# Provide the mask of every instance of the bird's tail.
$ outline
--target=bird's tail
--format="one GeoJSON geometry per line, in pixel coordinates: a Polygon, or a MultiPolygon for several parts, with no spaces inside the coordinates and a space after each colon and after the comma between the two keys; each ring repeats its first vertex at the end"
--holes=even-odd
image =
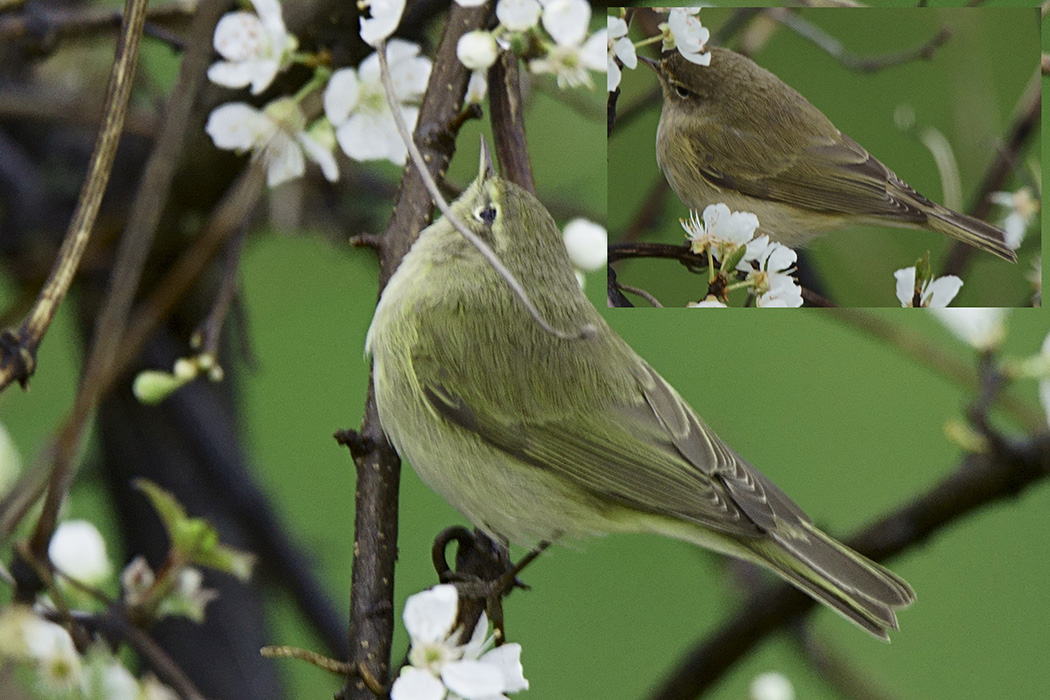
{"type": "Polygon", "coordinates": [[[942,206],[936,205],[933,211],[927,211],[927,220],[930,227],[939,232],[973,246],[983,249],[1011,262],[1017,262],[1016,254],[1005,242],[1005,232],[1001,228],[975,218],[954,211],[942,206]]]}
{"type": "Polygon", "coordinates": [[[905,581],[884,567],[866,558],[825,534],[809,523],[800,523],[788,534],[771,533],[771,538],[752,545],[752,552],[766,565],[787,581],[878,638],[888,642],[888,630],[898,628],[895,610],[909,606],[915,599],[915,593],[905,581]]]}

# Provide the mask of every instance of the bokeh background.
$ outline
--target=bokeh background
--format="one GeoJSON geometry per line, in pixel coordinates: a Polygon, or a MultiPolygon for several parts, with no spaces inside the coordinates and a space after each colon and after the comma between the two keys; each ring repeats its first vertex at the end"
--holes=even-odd
{"type": "MultiPolygon", "coordinates": [[[[795,498],[819,524],[835,535],[847,535],[929,487],[957,466],[962,452],[944,437],[944,422],[960,417],[971,395],[939,375],[817,310],[766,314],[604,309],[604,275],[589,278],[587,291],[612,325],[684,395],[719,434],[795,498]]],[[[244,438],[252,468],[293,535],[306,545],[333,599],[345,610],[350,590],[354,474],[350,457],[330,436],[335,429],[360,424],[368,371],[362,348],[376,297],[376,267],[369,253],[315,232],[270,228],[250,238],[243,266],[243,295],[257,367],[249,370],[238,357],[223,358],[238,373],[244,438]]],[[[1044,483],[1010,502],[998,504],[962,521],[889,565],[915,587],[919,602],[900,615],[902,629],[884,646],[824,609],[811,618],[816,633],[894,696],[931,699],[1036,698],[1045,694],[1044,669],[1050,636],[1050,549],[1050,486],[1044,483]]],[[[688,648],[730,615],[740,596],[721,558],[680,543],[643,536],[616,536],[555,549],[525,572],[531,591],[514,593],[506,603],[509,637],[522,645],[529,700],[643,698],[688,648]]],[[[601,105],[605,98],[599,88],[572,106],[537,89],[530,98],[527,120],[539,193],[561,222],[578,213],[601,218],[606,195],[601,105]]],[[[39,368],[28,394],[12,389],[0,395],[0,417],[29,463],[72,400],[80,354],[69,303],[40,349],[39,368]]],[[[442,528],[465,521],[406,468],[403,474],[396,604],[437,581],[430,563],[430,543],[442,528]]],[[[801,659],[791,638],[778,634],[732,671],[709,698],[740,700],[755,674],[775,669],[789,677],[801,699],[838,698],[801,659]]],[[[123,558],[99,476],[88,466],[77,483],[67,516],[89,518],[109,533],[115,560],[123,558]]],[[[1010,318],[1006,354],[1020,357],[1038,352],[1050,322],[1039,310],[1018,310],[1010,318]]],[[[330,698],[339,681],[297,662],[278,661],[291,699],[330,698]]],[[[282,593],[269,594],[273,643],[318,648],[282,593]]],[[[974,355],[923,313],[891,312],[883,316],[970,362],[974,355]]],[[[476,123],[462,136],[451,178],[465,183],[476,166],[476,123]]],[[[853,27],[858,49],[885,50],[887,32],[876,30],[873,24],[853,27]]],[[[1035,382],[1027,381],[1010,390],[1037,408],[1035,382]]],[[[879,274],[879,298],[892,298],[892,265],[879,274]]],[[[894,22],[888,35],[922,39],[909,22],[894,22]]],[[[893,132],[891,101],[871,130],[893,132]]],[[[1026,35],[1007,40],[985,27],[981,40],[1013,45],[1026,35]]],[[[839,69],[822,57],[812,79],[839,69]]],[[[1019,90],[1028,76],[1027,68],[1008,76],[1019,90]]],[[[0,302],[7,304],[15,293],[0,279],[0,302]]],[[[394,650],[405,651],[408,640],[399,624],[394,650]]],[[[885,246],[897,238],[866,231],[856,239],[874,236],[885,246]]],[[[1017,429],[1008,418],[996,416],[1004,431],[1017,429]]],[[[994,113],[1008,119],[1008,98],[994,113]]],[[[610,188],[612,205],[628,195],[610,188]]],[[[915,144],[916,160],[927,158],[915,144]]]]}
{"type": "MultiPolygon", "coordinates": [[[[736,49],[739,38],[761,47],[752,57],[821,109],[833,123],[926,196],[945,204],[941,178],[930,150],[919,140],[919,130],[934,127],[949,141],[958,167],[963,200],[953,208],[966,211],[1011,122],[1015,107],[1034,75],[1039,39],[1039,11],[1033,8],[925,9],[862,10],[802,9],[796,14],[840,42],[846,50],[858,56],[883,56],[922,45],[948,26],[954,34],[928,61],[917,60],[871,73],[852,72],[813,43],[769,19],[757,21],[727,44],[736,49]],[[897,110],[913,113],[914,126],[905,132],[894,123],[897,110]]],[[[893,270],[913,265],[928,249],[936,272],[953,241],[937,233],[893,228],[853,227],[824,236],[805,247],[806,263],[826,285],[826,296],[842,306],[900,306],[894,293],[893,270]]],[[[647,97],[652,103],[636,117],[616,126],[609,141],[610,204],[609,213],[611,240],[620,240],[656,184],[662,182],[654,146],[661,99],[651,97],[658,79],[641,63],[638,70],[625,70],[618,107],[621,113],[647,97]]],[[[986,253],[975,253],[954,306],[1025,306],[1030,288],[1025,279],[1041,250],[1037,226],[1033,226],[1018,253],[1020,263],[1014,266],[986,253]]],[[[666,307],[698,300],[707,287],[672,260],[642,260],[618,264],[619,281],[651,291],[666,307]]],[[[641,240],[678,244],[685,239],[678,219],[688,217],[688,209],[667,189],[651,225],[642,232],[641,240]]],[[[1013,174],[1004,188],[1011,191],[1039,181],[1040,150],[1038,133],[1020,157],[1021,172],[1013,174]]],[[[733,10],[704,9],[699,18],[716,33],[733,10]]],[[[1006,212],[996,207],[990,220],[998,221],[1006,212]]],[[[638,51],[653,58],[656,49],[649,47],[638,51]]],[[[641,29],[634,27],[634,40],[642,38],[641,29]]]]}

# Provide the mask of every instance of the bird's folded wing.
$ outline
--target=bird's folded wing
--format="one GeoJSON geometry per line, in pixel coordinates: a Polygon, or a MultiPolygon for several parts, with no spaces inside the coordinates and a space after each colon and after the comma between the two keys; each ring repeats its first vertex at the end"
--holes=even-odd
{"type": "Polygon", "coordinates": [[[817,212],[878,217],[891,217],[920,223],[926,220],[926,215],[910,203],[894,196],[887,191],[887,180],[898,182],[910,191],[893,173],[852,139],[844,135],[838,140],[823,139],[815,140],[804,148],[787,150],[762,159],[764,166],[760,172],[753,168],[749,171],[741,171],[737,165],[726,161],[717,154],[732,152],[714,142],[708,142],[712,137],[731,141],[744,136],[724,128],[719,135],[706,134],[699,137],[702,142],[695,143],[693,151],[698,154],[699,174],[718,187],[756,198],[781,202],[817,212]]]}
{"type": "Polygon", "coordinates": [[[655,371],[643,363],[637,371],[638,401],[565,416],[553,415],[548,419],[515,421],[492,415],[465,400],[443,383],[421,381],[425,396],[437,414],[520,461],[554,473],[596,496],[647,512],[698,523],[731,535],[756,537],[767,531],[793,525],[806,516],[776,486],[745,462],[702,423],[692,410],[655,371]]]}

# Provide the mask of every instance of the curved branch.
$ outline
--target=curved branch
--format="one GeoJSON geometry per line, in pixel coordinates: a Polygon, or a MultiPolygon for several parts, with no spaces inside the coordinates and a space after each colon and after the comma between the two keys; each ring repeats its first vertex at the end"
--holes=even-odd
{"type": "MultiPolygon", "coordinates": [[[[990,504],[1013,497],[1050,476],[1050,432],[1029,439],[1004,444],[1002,451],[989,454],[968,454],[954,471],[932,488],[898,510],[885,516],[844,542],[850,547],[876,561],[884,561],[925,541],[945,527],[990,504]]],[[[683,658],[674,672],[652,696],[650,700],[681,700],[698,697],[716,683],[723,674],[771,633],[813,610],[817,602],[785,583],[766,585],[749,598],[734,615],[683,658]]]]}
{"type": "Polygon", "coordinates": [[[53,269],[33,308],[17,332],[4,331],[0,344],[0,392],[16,379],[24,388],[35,369],[36,352],[70,286],[90,237],[108,182],[122,131],[138,61],[140,43],[146,16],[146,0],[126,0],[122,30],[108,84],[104,119],[95,144],[87,175],[74,213],[53,269]]]}

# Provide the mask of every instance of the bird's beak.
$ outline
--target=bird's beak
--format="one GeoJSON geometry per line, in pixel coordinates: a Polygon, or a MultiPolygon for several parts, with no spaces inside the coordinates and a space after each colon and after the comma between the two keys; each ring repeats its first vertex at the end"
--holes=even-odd
{"type": "Polygon", "coordinates": [[[661,75],[660,62],[643,56],[638,56],[638,60],[646,64],[652,69],[659,75],[661,75]]]}
{"type": "Polygon", "coordinates": [[[482,135],[480,140],[479,171],[479,178],[482,182],[490,177],[495,176],[495,171],[490,151],[485,139],[482,135]]]}

